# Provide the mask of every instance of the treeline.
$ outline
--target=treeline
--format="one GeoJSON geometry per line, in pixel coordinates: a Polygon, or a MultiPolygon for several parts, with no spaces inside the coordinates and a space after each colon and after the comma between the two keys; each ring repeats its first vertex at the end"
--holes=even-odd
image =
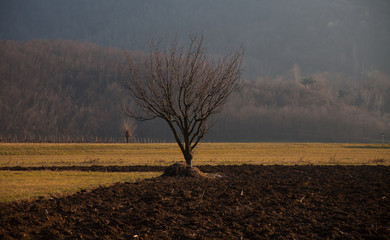
{"type": "Polygon", "coordinates": [[[205,42],[212,54],[223,55],[242,46],[245,46],[245,75],[253,79],[259,76],[277,76],[291,67],[295,63],[301,65],[302,71],[308,74],[326,71],[347,73],[355,78],[360,78],[361,72],[373,67],[389,74],[390,36],[390,2],[386,0],[364,1],[349,0],[337,1],[309,0],[285,0],[273,1],[245,0],[244,2],[235,0],[201,0],[193,1],[171,0],[117,0],[113,1],[101,0],[49,0],[2,0],[0,4],[0,39],[22,40],[39,39],[69,39],[96,43],[102,46],[113,46],[128,49],[147,50],[149,41],[177,37],[179,41],[187,41],[189,32],[206,34],[205,42]]]}
{"type": "Polygon", "coordinates": [[[111,48],[101,48],[94,44],[62,40],[50,41],[33,40],[25,42],[0,41],[0,135],[5,136],[17,136],[22,139],[33,136],[52,137],[66,136],[72,139],[78,139],[82,136],[105,137],[111,137],[116,136],[116,130],[120,124],[121,115],[119,110],[120,92],[119,82],[124,61],[123,50],[111,48]]]}
{"type": "Polygon", "coordinates": [[[390,135],[390,78],[381,72],[371,71],[363,74],[364,78],[360,81],[356,81],[345,75],[333,73],[320,73],[304,77],[300,73],[299,66],[295,65],[286,75],[276,78],[260,78],[255,81],[248,83],[232,101],[218,121],[223,126],[217,127],[215,134],[217,140],[230,139],[234,141],[277,141],[281,140],[290,141],[376,142],[381,141],[381,134],[390,135]]]}
{"type": "MultiPolygon", "coordinates": [[[[78,142],[88,138],[88,142],[123,141],[125,132],[123,127],[124,117],[120,112],[124,97],[119,83],[126,71],[126,61],[123,49],[103,48],[94,44],[63,40],[49,41],[37,40],[19,42],[0,40],[0,136],[3,141],[50,141],[78,142]]],[[[302,74],[298,65],[294,65],[287,73],[278,77],[261,77],[254,81],[245,81],[240,92],[233,96],[223,112],[216,119],[205,141],[343,141],[370,142],[380,141],[380,134],[390,135],[390,77],[383,73],[374,70],[363,73],[360,81],[343,74],[323,72],[306,76],[302,74]]],[[[159,121],[137,123],[133,138],[142,142],[171,141],[172,137],[168,128],[159,121]]],[[[143,56],[138,52],[131,52],[130,56],[137,57],[143,56]]]]}

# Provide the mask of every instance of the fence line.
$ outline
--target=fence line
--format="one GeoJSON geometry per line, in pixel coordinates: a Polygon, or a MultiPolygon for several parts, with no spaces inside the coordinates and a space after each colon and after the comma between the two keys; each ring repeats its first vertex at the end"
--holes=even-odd
{"type": "MultiPolygon", "coordinates": [[[[126,143],[126,137],[109,137],[87,136],[71,136],[67,135],[61,136],[52,136],[30,135],[26,135],[22,136],[9,134],[5,136],[0,134],[0,143],[126,143]]],[[[358,138],[336,137],[331,137],[323,137],[321,142],[344,142],[377,143],[387,144],[388,142],[382,135],[379,139],[367,138],[358,138]]],[[[166,140],[151,138],[141,138],[133,137],[129,139],[129,143],[174,143],[174,140],[166,140]]],[[[310,139],[314,142],[321,140],[321,138],[316,139],[316,136],[308,134],[301,134],[295,139],[307,139],[304,141],[310,141],[310,139]]],[[[276,140],[273,138],[269,138],[271,142],[276,140]]],[[[301,140],[295,140],[299,142],[301,140]]],[[[287,140],[288,142],[292,140],[287,140]]]]}
{"type": "MultiPolygon", "coordinates": [[[[6,136],[0,135],[0,143],[126,143],[125,137],[109,137],[87,136],[79,136],[75,137],[67,136],[52,136],[30,135],[21,136],[15,135],[8,135],[6,136]]],[[[165,140],[150,138],[138,138],[134,137],[129,139],[129,143],[171,143],[174,141],[169,141],[165,140]]]]}

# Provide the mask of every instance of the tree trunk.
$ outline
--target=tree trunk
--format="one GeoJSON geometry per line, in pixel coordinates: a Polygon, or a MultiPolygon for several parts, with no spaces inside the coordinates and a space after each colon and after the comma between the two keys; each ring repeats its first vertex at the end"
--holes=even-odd
{"type": "Polygon", "coordinates": [[[183,132],[184,140],[184,150],[183,154],[186,162],[187,167],[191,167],[192,165],[192,161],[193,157],[191,145],[189,128],[188,125],[189,125],[188,123],[187,112],[184,118],[185,132],[184,134],[183,132]]]}
{"type": "Polygon", "coordinates": [[[186,162],[187,167],[192,167],[192,162],[193,156],[192,152],[186,150],[183,154],[186,162]]]}

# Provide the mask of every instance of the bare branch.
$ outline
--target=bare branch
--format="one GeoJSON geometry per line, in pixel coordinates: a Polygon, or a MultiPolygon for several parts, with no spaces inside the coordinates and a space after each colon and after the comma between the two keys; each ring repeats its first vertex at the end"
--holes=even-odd
{"type": "Polygon", "coordinates": [[[151,43],[149,55],[137,63],[128,57],[129,75],[122,85],[139,110],[126,113],[136,119],[147,120],[157,118],[164,119],[168,124],[186,160],[187,164],[191,164],[193,150],[208,131],[207,122],[208,118],[220,111],[230,95],[237,90],[240,83],[240,70],[242,59],[242,51],[237,52],[216,61],[210,60],[206,54],[206,50],[203,46],[203,36],[192,35],[187,49],[174,41],[168,47],[166,43],[151,43]]]}

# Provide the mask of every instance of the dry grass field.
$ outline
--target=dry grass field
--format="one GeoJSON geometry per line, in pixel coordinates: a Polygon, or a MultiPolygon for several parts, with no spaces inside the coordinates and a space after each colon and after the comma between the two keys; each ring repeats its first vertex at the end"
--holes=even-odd
{"type": "MultiPolygon", "coordinates": [[[[196,149],[193,164],[198,165],[222,165],[259,164],[268,165],[272,164],[295,165],[309,164],[322,165],[362,165],[373,165],[377,164],[390,165],[390,144],[385,144],[382,148],[381,144],[357,144],[335,143],[202,143],[196,149]]],[[[177,145],[173,143],[163,144],[55,144],[4,144],[0,145],[0,167],[19,166],[25,167],[32,166],[69,166],[114,165],[118,166],[131,165],[159,165],[166,166],[178,161],[182,161],[183,158],[177,145]]]]}
{"type": "MultiPolygon", "coordinates": [[[[239,165],[243,164],[272,165],[276,164],[285,165],[378,165],[390,165],[390,145],[368,144],[320,143],[202,143],[196,150],[194,158],[194,165],[239,165]]],[[[182,156],[177,145],[172,143],[168,144],[34,144],[30,143],[10,144],[2,143],[0,147],[0,167],[13,167],[17,166],[24,167],[73,166],[114,165],[118,166],[151,165],[166,166],[178,161],[182,161],[182,156]]],[[[11,171],[0,171],[0,202],[7,202],[19,199],[35,198],[40,196],[55,195],[75,192],[81,189],[89,189],[101,185],[108,185],[116,182],[131,181],[138,179],[154,177],[160,174],[155,172],[147,173],[134,172],[128,173],[109,173],[65,171],[27,171],[23,172],[11,171]]]]}
{"type": "Polygon", "coordinates": [[[122,172],[118,173],[108,172],[91,172],[69,171],[0,171],[0,202],[8,202],[25,199],[32,199],[45,196],[61,196],[83,190],[87,190],[99,186],[106,186],[118,182],[131,182],[146,178],[151,178],[162,174],[159,172],[122,172]]]}

